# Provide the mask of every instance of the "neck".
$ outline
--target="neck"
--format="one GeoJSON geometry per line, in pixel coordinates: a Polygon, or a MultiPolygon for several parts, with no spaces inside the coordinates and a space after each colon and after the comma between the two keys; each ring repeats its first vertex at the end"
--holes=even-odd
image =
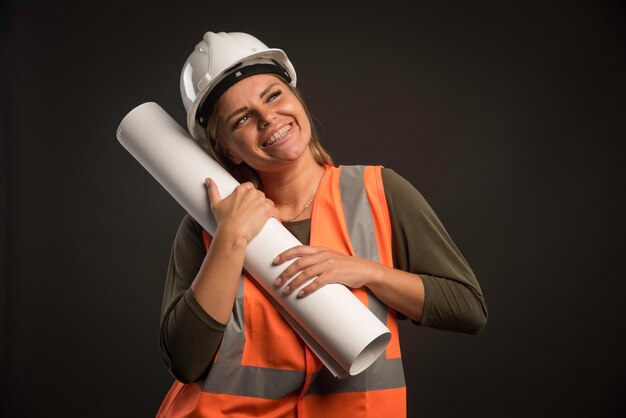
{"type": "MultiPolygon", "coordinates": [[[[314,195],[325,170],[324,166],[318,164],[311,156],[310,159],[301,159],[276,171],[259,173],[263,186],[263,190],[267,197],[272,200],[281,213],[281,217],[286,218],[290,218],[296,215],[304,208],[307,203],[314,195]]],[[[297,219],[304,219],[311,209],[310,207],[297,219]]]]}

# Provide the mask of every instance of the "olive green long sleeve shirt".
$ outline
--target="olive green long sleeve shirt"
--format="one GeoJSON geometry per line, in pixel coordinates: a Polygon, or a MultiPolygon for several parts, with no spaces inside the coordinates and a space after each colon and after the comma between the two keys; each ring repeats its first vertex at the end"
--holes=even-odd
{"type": "MultiPolygon", "coordinates": [[[[476,334],[484,327],[487,319],[487,306],[478,282],[471,268],[423,196],[407,181],[391,169],[383,168],[382,178],[393,231],[393,255],[395,268],[420,275],[425,291],[423,316],[419,325],[445,330],[476,334]]],[[[219,347],[226,326],[211,317],[197,302],[190,287],[207,253],[202,240],[202,228],[191,216],[186,215],[179,226],[172,249],[166,277],[162,309],[160,339],[162,356],[172,375],[182,382],[192,382],[202,377],[208,370],[219,347]]],[[[283,224],[303,244],[309,244],[310,219],[283,224]]]]}

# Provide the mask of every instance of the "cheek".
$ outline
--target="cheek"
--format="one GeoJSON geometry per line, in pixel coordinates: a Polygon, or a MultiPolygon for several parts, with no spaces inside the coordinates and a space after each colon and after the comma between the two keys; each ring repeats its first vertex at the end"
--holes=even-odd
{"type": "Polygon", "coordinates": [[[244,153],[248,150],[252,150],[257,140],[256,137],[256,131],[254,128],[246,127],[239,130],[235,133],[225,137],[227,143],[231,149],[236,151],[240,153],[244,153]]]}
{"type": "Polygon", "coordinates": [[[309,141],[312,135],[312,131],[310,123],[306,113],[303,112],[300,117],[300,128],[303,135],[304,135],[309,141]]]}
{"type": "Polygon", "coordinates": [[[232,134],[226,129],[222,126],[218,126],[218,129],[216,129],[216,138],[218,138],[219,147],[224,153],[228,154],[228,153],[236,150],[236,147],[234,147],[235,141],[232,134]]]}
{"type": "Polygon", "coordinates": [[[296,102],[290,104],[287,111],[296,117],[302,133],[308,135],[310,138],[311,132],[311,127],[308,118],[304,109],[301,104],[295,98],[296,102]]]}

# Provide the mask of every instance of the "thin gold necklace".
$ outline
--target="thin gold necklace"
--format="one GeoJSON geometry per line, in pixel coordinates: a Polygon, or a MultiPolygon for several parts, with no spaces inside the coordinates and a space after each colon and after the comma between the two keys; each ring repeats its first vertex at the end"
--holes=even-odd
{"type": "Polygon", "coordinates": [[[280,219],[281,222],[290,222],[294,221],[302,215],[314,199],[314,196],[313,195],[307,202],[302,210],[295,216],[289,219],[281,218],[280,219]]]}

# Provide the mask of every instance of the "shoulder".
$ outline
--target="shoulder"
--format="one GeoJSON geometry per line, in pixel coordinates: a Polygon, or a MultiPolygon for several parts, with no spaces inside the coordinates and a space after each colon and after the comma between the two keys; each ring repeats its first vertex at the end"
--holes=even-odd
{"type": "Polygon", "coordinates": [[[177,246],[181,246],[186,247],[190,245],[195,246],[202,243],[202,232],[203,228],[192,216],[186,213],[181,220],[176,235],[175,241],[177,246]]]}
{"type": "Polygon", "coordinates": [[[417,191],[413,185],[407,180],[391,168],[386,167],[382,167],[381,174],[384,185],[388,188],[396,190],[407,190],[405,191],[413,190],[417,191]]]}
{"type": "Polygon", "coordinates": [[[185,213],[179,225],[178,231],[184,234],[189,233],[202,233],[202,227],[189,213],[185,213]]]}
{"type": "Polygon", "coordinates": [[[417,205],[421,207],[423,206],[428,207],[428,204],[422,194],[418,191],[416,187],[395,171],[390,168],[383,167],[381,171],[381,175],[386,197],[388,202],[392,202],[397,205],[409,204],[413,206],[417,205]]]}

